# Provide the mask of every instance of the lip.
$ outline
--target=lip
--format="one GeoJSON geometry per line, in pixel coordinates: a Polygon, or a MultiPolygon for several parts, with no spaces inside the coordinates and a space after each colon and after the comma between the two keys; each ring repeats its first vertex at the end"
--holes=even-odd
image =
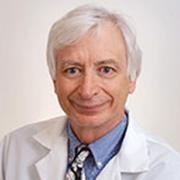
{"type": "Polygon", "coordinates": [[[99,104],[91,105],[83,105],[75,103],[72,103],[74,108],[80,113],[83,114],[89,115],[93,115],[103,111],[107,106],[108,104],[109,106],[109,101],[99,104]]]}

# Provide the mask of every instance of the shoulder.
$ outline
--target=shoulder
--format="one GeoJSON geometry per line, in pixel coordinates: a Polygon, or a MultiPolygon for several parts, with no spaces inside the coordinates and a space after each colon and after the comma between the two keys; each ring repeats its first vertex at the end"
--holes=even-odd
{"type": "Polygon", "coordinates": [[[6,148],[7,148],[10,146],[14,146],[26,144],[31,142],[32,141],[32,137],[41,132],[45,130],[49,130],[49,132],[58,127],[60,128],[63,127],[66,122],[66,117],[64,116],[60,117],[58,117],[43,121],[42,121],[35,123],[26,125],[11,132],[5,136],[1,142],[1,147],[6,148]]]}
{"type": "Polygon", "coordinates": [[[52,146],[62,138],[62,139],[66,138],[64,132],[66,132],[66,117],[59,117],[40,122],[27,125],[12,132],[7,135],[3,139],[0,144],[0,178],[6,174],[11,174],[10,177],[16,176],[18,180],[18,177],[22,177],[22,179],[27,179],[23,177],[29,177],[33,174],[29,174],[30,167],[35,164],[43,157],[48,153],[52,146]]]}
{"type": "Polygon", "coordinates": [[[168,162],[170,160],[174,160],[179,163],[180,163],[180,154],[174,149],[162,138],[154,134],[148,132],[139,126],[137,122],[133,119],[135,118],[130,117],[130,124],[132,128],[131,133],[133,130],[134,134],[132,135],[139,135],[136,137],[143,137],[143,138],[145,142],[145,146],[147,149],[148,156],[150,157],[152,164],[153,162],[157,162],[163,160],[164,160],[168,162]]]}
{"type": "MultiPolygon", "coordinates": [[[[147,176],[152,176],[152,179],[156,177],[160,177],[157,179],[164,179],[162,178],[166,177],[169,179],[180,179],[180,154],[167,143],[166,141],[159,137],[153,134],[149,133],[148,133],[143,129],[132,119],[131,120],[131,132],[133,132],[133,136],[132,139],[136,140],[135,144],[141,143],[145,144],[143,146],[139,145],[139,151],[141,152],[145,152],[147,159],[146,161],[148,165],[147,171],[142,175],[147,176]],[[140,141],[139,137],[143,139],[143,141],[140,141]],[[136,138],[133,137],[136,136],[136,138]]],[[[143,156],[138,156],[141,157],[143,156]]]]}
{"type": "Polygon", "coordinates": [[[164,166],[177,166],[177,163],[180,171],[180,154],[174,149],[164,140],[158,137],[148,133],[144,133],[144,134],[146,138],[148,153],[148,154],[151,159],[151,164],[157,165],[155,164],[160,163],[164,166]]]}
{"type": "Polygon", "coordinates": [[[158,177],[158,179],[180,179],[180,154],[174,149],[164,140],[160,138],[157,136],[147,133],[145,133],[143,132],[144,135],[146,140],[147,151],[149,159],[149,171],[146,173],[144,173],[148,176],[154,176],[154,179],[158,177]]]}

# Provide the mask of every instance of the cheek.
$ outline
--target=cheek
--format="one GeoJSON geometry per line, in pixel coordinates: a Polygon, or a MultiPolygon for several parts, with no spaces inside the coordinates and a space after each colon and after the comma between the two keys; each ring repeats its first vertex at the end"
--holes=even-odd
{"type": "Polygon", "coordinates": [[[70,107],[68,99],[69,93],[69,87],[68,89],[67,85],[63,85],[65,84],[56,86],[56,93],[59,103],[61,107],[64,111],[65,112],[67,113],[69,110],[69,105],[70,107]]]}
{"type": "Polygon", "coordinates": [[[65,103],[67,103],[68,99],[68,98],[73,92],[75,88],[75,84],[73,82],[69,81],[68,81],[63,78],[62,79],[60,78],[57,82],[55,88],[56,93],[60,102],[64,104],[65,103]]]}
{"type": "Polygon", "coordinates": [[[60,79],[58,79],[55,84],[55,92],[58,97],[59,100],[63,100],[67,95],[68,93],[68,88],[69,90],[68,85],[68,84],[64,82],[60,79]]]}
{"type": "Polygon", "coordinates": [[[110,84],[112,85],[107,86],[109,85],[105,86],[109,88],[106,88],[107,92],[109,92],[109,93],[113,98],[115,102],[123,101],[122,102],[123,104],[126,99],[129,93],[129,84],[127,80],[118,80],[120,81],[116,81],[112,83],[110,84]]]}

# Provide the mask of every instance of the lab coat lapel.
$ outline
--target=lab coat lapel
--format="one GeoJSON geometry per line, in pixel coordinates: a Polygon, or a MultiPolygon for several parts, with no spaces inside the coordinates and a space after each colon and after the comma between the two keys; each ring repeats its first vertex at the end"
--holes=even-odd
{"type": "Polygon", "coordinates": [[[136,173],[141,173],[149,170],[149,160],[147,143],[145,137],[138,126],[137,126],[133,120],[129,116],[129,123],[127,131],[120,151],[116,156],[112,158],[99,175],[98,174],[97,180],[111,179],[112,180],[123,180],[124,175],[136,173]]]}
{"type": "Polygon", "coordinates": [[[46,147],[49,151],[45,156],[38,161],[35,165],[36,168],[40,178],[40,180],[47,180],[60,179],[64,179],[67,163],[67,151],[68,153],[67,146],[67,142],[66,125],[65,120],[61,119],[51,126],[45,129],[41,132],[35,135],[34,137],[42,146],[46,147]]]}
{"type": "Polygon", "coordinates": [[[143,172],[149,170],[149,161],[148,149],[146,139],[141,129],[137,126],[136,122],[132,119],[131,118],[130,113],[129,115],[129,125],[120,151],[118,156],[119,160],[119,166],[121,170],[121,172],[128,173],[130,172],[133,173],[143,172]]]}

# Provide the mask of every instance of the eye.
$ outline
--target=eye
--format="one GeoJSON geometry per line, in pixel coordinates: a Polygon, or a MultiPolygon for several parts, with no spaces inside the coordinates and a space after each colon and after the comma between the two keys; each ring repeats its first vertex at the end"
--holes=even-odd
{"type": "Polygon", "coordinates": [[[72,77],[79,75],[79,74],[81,71],[79,68],[75,67],[71,67],[64,70],[64,71],[67,76],[72,77]]]}
{"type": "Polygon", "coordinates": [[[115,70],[113,67],[107,66],[102,66],[104,67],[100,67],[99,70],[100,74],[104,76],[112,76],[114,74],[115,70]]]}
{"type": "Polygon", "coordinates": [[[105,73],[109,73],[113,71],[114,70],[110,67],[107,66],[103,67],[99,70],[101,70],[101,72],[105,73]]]}

